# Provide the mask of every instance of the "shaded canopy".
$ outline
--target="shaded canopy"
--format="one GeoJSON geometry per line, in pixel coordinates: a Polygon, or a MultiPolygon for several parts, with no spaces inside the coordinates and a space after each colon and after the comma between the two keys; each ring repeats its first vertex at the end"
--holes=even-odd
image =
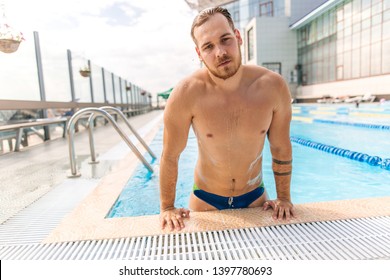
{"type": "Polygon", "coordinates": [[[166,100],[167,98],[168,100],[169,96],[173,89],[173,87],[168,90],[157,94],[157,96],[159,96],[166,100]]]}

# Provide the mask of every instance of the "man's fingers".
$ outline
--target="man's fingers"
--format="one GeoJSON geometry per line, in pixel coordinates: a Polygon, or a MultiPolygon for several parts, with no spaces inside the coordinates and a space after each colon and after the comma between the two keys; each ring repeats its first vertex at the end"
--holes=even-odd
{"type": "Polygon", "coordinates": [[[160,220],[160,225],[162,229],[164,229],[166,224],[166,221],[163,219],[160,220]]]}
{"type": "Polygon", "coordinates": [[[266,210],[270,208],[275,209],[275,203],[272,201],[266,201],[263,205],[263,209],[266,210]]]}
{"type": "Polygon", "coordinates": [[[277,220],[278,216],[279,210],[277,205],[274,205],[274,209],[273,207],[274,210],[272,218],[273,216],[273,219],[277,220]]]}
{"type": "Polygon", "coordinates": [[[174,228],[174,224],[173,226],[172,220],[168,219],[166,222],[166,226],[168,226],[168,228],[172,231],[174,228]]]}
{"type": "Polygon", "coordinates": [[[283,220],[285,212],[285,209],[282,207],[279,208],[278,218],[279,220],[283,220]]]}
{"type": "Polygon", "coordinates": [[[287,210],[285,214],[286,216],[286,220],[289,221],[290,220],[290,216],[291,210],[287,210]]]}
{"type": "Polygon", "coordinates": [[[295,218],[296,216],[295,217],[295,212],[294,208],[291,208],[290,210],[291,216],[295,218]]]}
{"type": "Polygon", "coordinates": [[[172,226],[171,230],[176,229],[180,229],[180,225],[178,219],[173,217],[172,216],[171,222],[173,226],[172,226]]]}
{"type": "Polygon", "coordinates": [[[180,228],[178,229],[181,229],[185,227],[183,219],[182,218],[178,220],[180,228]]]}
{"type": "Polygon", "coordinates": [[[189,217],[190,211],[186,209],[182,208],[181,208],[179,212],[180,216],[184,218],[185,218],[189,217]]]}

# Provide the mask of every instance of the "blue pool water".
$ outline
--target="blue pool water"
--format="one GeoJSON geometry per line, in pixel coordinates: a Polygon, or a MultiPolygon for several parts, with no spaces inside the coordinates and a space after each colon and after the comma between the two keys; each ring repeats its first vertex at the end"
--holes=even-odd
{"type": "MultiPolygon", "coordinates": [[[[364,162],[356,161],[302,145],[293,142],[293,172],[291,188],[292,199],[294,204],[303,203],[373,197],[390,196],[390,171],[376,166],[372,166],[364,162]]],[[[324,123],[308,123],[293,121],[291,127],[291,136],[355,151],[383,158],[390,158],[390,130],[384,130],[324,123]]],[[[126,186],[108,215],[108,217],[119,217],[159,214],[159,195],[158,172],[151,174],[140,164],[126,186]]],[[[187,146],[180,158],[176,200],[175,203],[177,207],[188,207],[188,201],[193,183],[193,172],[197,156],[197,142],[194,134],[191,130],[187,146]]],[[[271,199],[276,197],[275,185],[271,168],[271,156],[268,141],[264,148],[263,172],[265,185],[271,199]]],[[[156,136],[150,147],[157,155],[161,155],[162,143],[162,129],[156,136]]],[[[158,159],[153,165],[158,168],[158,159]]]]}

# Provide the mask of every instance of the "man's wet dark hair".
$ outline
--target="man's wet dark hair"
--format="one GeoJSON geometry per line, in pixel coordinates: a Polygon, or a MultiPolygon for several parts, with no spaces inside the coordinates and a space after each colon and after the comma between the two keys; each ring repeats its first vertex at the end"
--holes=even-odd
{"type": "Polygon", "coordinates": [[[201,11],[195,18],[192,25],[191,30],[191,37],[196,44],[196,40],[194,36],[194,29],[202,25],[212,16],[218,13],[222,14],[227,20],[229,24],[233,31],[235,30],[234,22],[233,21],[231,15],[227,9],[217,6],[219,7],[208,8],[204,10],[201,11]]]}

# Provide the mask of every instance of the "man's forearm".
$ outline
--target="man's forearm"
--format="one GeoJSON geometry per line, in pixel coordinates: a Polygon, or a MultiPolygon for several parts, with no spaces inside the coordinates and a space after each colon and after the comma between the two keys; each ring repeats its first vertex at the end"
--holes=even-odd
{"type": "Polygon", "coordinates": [[[291,201],[290,188],[291,181],[292,167],[292,160],[281,160],[276,158],[272,158],[272,167],[274,175],[275,181],[276,186],[277,196],[278,199],[291,201]]]}
{"type": "Polygon", "coordinates": [[[160,162],[160,208],[162,211],[174,208],[174,204],[176,191],[176,186],[178,171],[178,158],[170,158],[163,155],[160,162]]]}

